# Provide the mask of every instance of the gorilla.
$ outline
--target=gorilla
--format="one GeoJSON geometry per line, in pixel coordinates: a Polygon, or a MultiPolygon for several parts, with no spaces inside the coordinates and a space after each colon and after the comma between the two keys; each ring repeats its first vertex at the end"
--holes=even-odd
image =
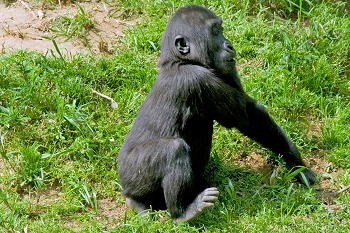
{"type": "MultiPolygon", "coordinates": [[[[158,76],[150,92],[139,110],[135,121],[120,150],[118,161],[118,170],[123,194],[126,198],[126,205],[140,213],[150,208],[155,210],[168,209],[172,219],[176,222],[183,221],[191,221],[200,215],[218,199],[219,191],[214,187],[208,187],[203,175],[210,156],[214,120],[226,128],[235,128],[250,138],[256,141],[276,154],[281,155],[287,167],[292,169],[298,166],[305,166],[298,150],[281,128],[274,121],[263,106],[245,93],[237,74],[235,62],[236,53],[232,45],[223,35],[222,19],[213,12],[204,7],[196,5],[190,5],[178,9],[168,23],[161,42],[161,51],[158,76]]],[[[297,175],[297,179],[302,183],[314,183],[317,175],[307,167],[303,172],[297,175]]]]}

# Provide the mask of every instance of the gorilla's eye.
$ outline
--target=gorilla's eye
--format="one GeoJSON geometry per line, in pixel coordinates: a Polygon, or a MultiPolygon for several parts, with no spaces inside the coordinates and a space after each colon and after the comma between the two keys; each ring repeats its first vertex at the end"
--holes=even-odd
{"type": "Polygon", "coordinates": [[[212,28],[212,34],[215,36],[219,35],[221,33],[222,29],[220,26],[216,25],[215,24],[212,28]]]}

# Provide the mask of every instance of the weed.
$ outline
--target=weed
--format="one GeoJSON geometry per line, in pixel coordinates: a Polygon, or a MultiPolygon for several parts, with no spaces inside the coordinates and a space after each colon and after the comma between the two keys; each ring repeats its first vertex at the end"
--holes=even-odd
{"type": "Polygon", "coordinates": [[[21,158],[19,171],[17,173],[20,187],[26,186],[28,185],[38,189],[42,187],[44,181],[45,175],[46,174],[44,170],[45,162],[41,154],[38,150],[39,146],[36,142],[33,145],[27,148],[21,148],[20,155],[21,158]]]}
{"type": "Polygon", "coordinates": [[[79,9],[77,13],[73,16],[62,16],[57,19],[53,24],[54,25],[48,29],[53,32],[58,36],[62,36],[66,37],[66,41],[67,41],[74,37],[78,38],[81,42],[91,50],[91,47],[88,40],[86,36],[88,32],[95,29],[96,22],[93,18],[92,13],[86,12],[82,6],[76,3],[79,9]]]}
{"type": "Polygon", "coordinates": [[[92,187],[90,192],[86,185],[81,185],[83,186],[78,189],[79,194],[80,194],[84,201],[85,202],[81,204],[84,205],[86,205],[85,204],[89,206],[97,213],[98,213],[97,198],[96,194],[96,190],[92,187]]]}

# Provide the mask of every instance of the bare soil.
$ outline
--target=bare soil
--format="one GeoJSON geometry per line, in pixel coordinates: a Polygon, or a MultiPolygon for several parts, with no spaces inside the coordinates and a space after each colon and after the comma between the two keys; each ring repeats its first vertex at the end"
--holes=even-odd
{"type": "MultiPolygon", "coordinates": [[[[77,38],[73,37],[69,39],[63,36],[58,37],[50,30],[55,20],[62,16],[73,17],[79,10],[78,6],[74,4],[44,6],[43,4],[31,5],[22,0],[20,0],[10,5],[0,4],[0,53],[4,53],[11,49],[21,49],[36,50],[46,54],[50,50],[55,51],[52,41],[42,37],[54,37],[56,42],[61,50],[66,53],[74,54],[78,52],[88,53],[90,52],[87,45],[77,38]]],[[[92,52],[96,54],[104,52],[110,53],[117,44],[119,38],[123,36],[123,30],[129,26],[134,25],[136,21],[122,20],[111,16],[109,6],[100,3],[84,2],[80,4],[87,13],[92,15],[96,23],[93,30],[88,31],[86,37],[91,47],[92,52]]]]}

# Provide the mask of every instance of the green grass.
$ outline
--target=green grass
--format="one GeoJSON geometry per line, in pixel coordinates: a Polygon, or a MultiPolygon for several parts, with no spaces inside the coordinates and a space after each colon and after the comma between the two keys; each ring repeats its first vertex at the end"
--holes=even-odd
{"type": "MultiPolygon", "coordinates": [[[[124,207],[125,200],[121,195],[117,171],[117,157],[119,149],[132,125],[137,112],[157,76],[156,61],[159,55],[160,39],[170,15],[179,7],[191,1],[120,1],[112,4],[115,10],[109,13],[124,18],[140,18],[140,23],[126,31],[114,55],[108,56],[98,56],[78,54],[70,57],[45,55],[39,53],[19,50],[0,54],[0,232],[347,232],[350,227],[350,194],[345,192],[330,203],[319,197],[323,190],[319,185],[309,188],[301,186],[292,179],[293,175],[281,166],[274,169],[273,173],[265,174],[239,166],[237,160],[241,155],[251,156],[254,152],[268,159],[270,152],[244,137],[237,130],[228,130],[216,125],[213,140],[212,156],[207,171],[207,179],[220,190],[221,194],[214,208],[206,212],[193,223],[173,224],[167,212],[151,212],[147,217],[141,217],[124,207]],[[92,93],[93,89],[112,97],[119,105],[119,109],[112,109],[108,101],[92,93]],[[265,184],[264,179],[270,180],[270,184],[265,184]]],[[[350,20],[345,11],[345,4],[340,1],[305,1],[293,0],[275,1],[255,0],[254,1],[192,1],[208,6],[224,19],[225,36],[230,39],[237,52],[240,76],[247,92],[268,107],[271,114],[298,146],[304,156],[326,162],[317,168],[322,181],[327,179],[333,189],[350,183],[350,85],[349,70],[350,20]]],[[[84,35],[86,24],[94,19],[81,8],[76,16],[61,19],[57,33],[64,33],[67,38],[84,35]]]]}

